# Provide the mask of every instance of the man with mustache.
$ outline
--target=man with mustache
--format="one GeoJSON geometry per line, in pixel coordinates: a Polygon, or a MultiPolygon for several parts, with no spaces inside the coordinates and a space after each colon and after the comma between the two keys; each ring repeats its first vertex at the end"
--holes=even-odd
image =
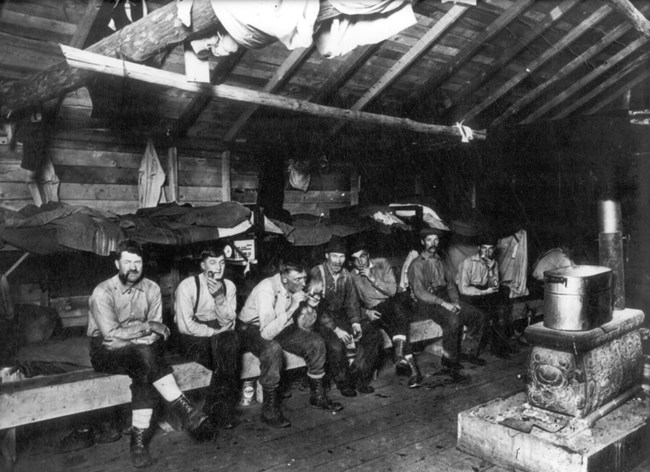
{"type": "Polygon", "coordinates": [[[290,427],[291,423],[283,414],[278,390],[283,361],[283,349],[305,359],[310,389],[310,403],[312,407],[332,411],[340,411],[343,407],[340,403],[334,402],[327,397],[323,385],[323,378],[325,374],[326,348],[324,340],[316,333],[302,328],[297,321],[309,297],[304,291],[307,275],[302,265],[296,262],[283,262],[277,275],[264,279],[255,286],[249,295],[239,315],[239,333],[243,350],[252,352],[260,361],[260,373],[259,382],[263,389],[262,422],[274,427],[281,428],[290,427]]]}
{"type": "Polygon", "coordinates": [[[204,408],[212,423],[229,430],[236,425],[236,407],[239,397],[240,357],[239,339],[234,329],[236,318],[236,285],[224,277],[226,265],[223,242],[201,253],[201,273],[187,278],[180,282],[175,293],[175,319],[179,333],[179,347],[182,354],[189,359],[197,362],[213,372],[204,408]]]}
{"type": "Polygon", "coordinates": [[[395,368],[398,373],[404,372],[409,376],[408,387],[415,388],[421,386],[423,380],[416,360],[412,353],[408,337],[410,328],[410,324],[407,309],[395,296],[397,292],[397,283],[390,263],[384,258],[370,258],[367,246],[360,241],[352,251],[351,255],[354,268],[351,271],[362,306],[362,311],[374,326],[385,330],[392,340],[396,357],[395,368]]]}
{"type": "Polygon", "coordinates": [[[173,376],[173,371],[163,357],[163,342],[169,337],[170,331],[162,321],[161,291],[158,285],[143,276],[143,252],[139,245],[132,241],[121,241],[117,246],[115,263],[118,273],[95,288],[91,296],[87,334],[91,338],[90,347],[91,363],[96,371],[112,374],[127,374],[132,380],[132,421],[130,451],[133,465],[138,468],[150,466],[153,462],[148,449],[148,443],[153,431],[150,425],[153,410],[160,394],[182,416],[185,429],[196,439],[204,439],[211,429],[207,416],[195,407],[180,390],[173,376]]]}
{"type": "Polygon", "coordinates": [[[347,249],[343,239],[332,239],[327,246],[324,263],[313,267],[310,278],[323,284],[323,298],[320,308],[320,324],[319,331],[327,343],[327,350],[329,373],[343,396],[355,396],[357,391],[371,394],[374,390],[370,383],[373,371],[376,366],[383,341],[381,333],[361,311],[359,300],[352,276],[344,267],[347,249]],[[356,358],[352,365],[348,365],[346,346],[356,345],[356,358]]]}
{"type": "Polygon", "coordinates": [[[482,337],[485,323],[485,315],[459,299],[458,289],[451,277],[447,263],[441,256],[439,248],[442,230],[435,228],[425,228],[419,232],[423,249],[420,254],[411,264],[408,270],[409,285],[416,302],[416,307],[419,316],[428,317],[440,325],[443,331],[443,355],[440,361],[443,367],[456,371],[464,367],[460,362],[460,349],[463,326],[467,327],[466,339],[463,345],[463,350],[469,358],[475,359],[478,355],[479,344],[482,337]]]}

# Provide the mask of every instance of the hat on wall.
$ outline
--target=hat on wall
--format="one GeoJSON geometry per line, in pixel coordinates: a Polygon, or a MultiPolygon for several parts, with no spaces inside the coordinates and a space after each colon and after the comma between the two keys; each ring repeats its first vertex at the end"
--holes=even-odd
{"type": "Polygon", "coordinates": [[[325,250],[326,253],[334,253],[347,254],[347,244],[345,239],[332,237],[328,243],[325,250]]]}

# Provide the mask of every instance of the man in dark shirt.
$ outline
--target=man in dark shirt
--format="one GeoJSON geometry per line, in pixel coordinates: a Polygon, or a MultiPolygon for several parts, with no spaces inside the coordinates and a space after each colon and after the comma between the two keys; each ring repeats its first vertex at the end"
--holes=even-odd
{"type": "Polygon", "coordinates": [[[482,364],[478,357],[479,346],[483,334],[485,322],[485,314],[460,300],[457,288],[451,277],[447,264],[440,255],[439,250],[441,230],[433,228],[425,228],[420,233],[423,249],[419,256],[412,262],[408,270],[409,285],[416,300],[416,306],[419,315],[427,317],[439,324],[443,331],[443,354],[441,362],[444,367],[456,370],[462,369],[461,358],[477,364],[482,364]],[[464,325],[467,327],[466,339],[463,344],[463,355],[460,348],[464,325]]]}
{"type": "Polygon", "coordinates": [[[319,331],[327,343],[327,363],[329,372],[343,396],[356,396],[356,390],[362,393],[372,393],[374,390],[369,384],[378,359],[383,340],[381,333],[374,327],[366,316],[362,315],[358,297],[351,274],[344,267],[347,249],[343,239],[332,239],[328,245],[325,256],[325,262],[311,269],[311,279],[323,283],[323,300],[321,304],[319,331]],[[356,358],[352,365],[348,365],[346,347],[356,347],[356,358]]]}
{"type": "Polygon", "coordinates": [[[413,388],[421,386],[423,380],[416,361],[412,353],[409,340],[410,321],[407,309],[396,297],[397,285],[393,269],[388,261],[384,258],[371,258],[365,244],[359,243],[352,251],[351,255],[354,268],[351,271],[362,307],[362,311],[373,325],[384,330],[390,337],[393,343],[396,359],[395,366],[398,373],[407,372],[409,376],[408,387],[413,388]]]}
{"type": "Polygon", "coordinates": [[[127,374],[132,380],[132,423],[130,448],[133,465],[138,468],[150,466],[153,462],[148,449],[148,441],[151,435],[150,420],[159,395],[172,405],[182,416],[185,428],[197,439],[204,439],[211,431],[211,426],[206,416],[191,403],[180,390],[174,378],[172,369],[163,357],[163,343],[171,333],[162,320],[161,290],[157,284],[143,276],[143,260],[141,247],[133,241],[121,241],[117,247],[115,264],[119,274],[97,285],[91,296],[87,334],[91,338],[90,349],[91,363],[96,371],[114,374],[127,374]]]}

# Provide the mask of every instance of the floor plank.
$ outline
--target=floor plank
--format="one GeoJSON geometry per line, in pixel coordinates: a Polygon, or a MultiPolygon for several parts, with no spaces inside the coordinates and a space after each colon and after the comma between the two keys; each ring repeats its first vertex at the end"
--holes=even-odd
{"type": "MultiPolygon", "coordinates": [[[[308,391],[294,385],[292,397],[285,402],[285,412],[294,425],[278,431],[259,422],[260,404],[241,408],[241,424],[233,430],[222,432],[216,441],[206,444],[194,444],[184,433],[159,431],[152,441],[151,452],[156,460],[150,471],[220,471],[237,472],[266,471],[369,472],[384,471],[405,472],[432,471],[505,472],[490,464],[455,449],[458,412],[500,396],[507,396],[523,390],[527,350],[523,350],[508,361],[487,355],[487,366],[465,368],[466,379],[454,383],[450,376],[439,370],[439,358],[426,352],[418,353],[418,359],[426,378],[423,388],[407,389],[407,378],[395,376],[391,365],[386,364],[373,384],[377,390],[372,394],[359,396],[351,399],[342,397],[336,389],[330,393],[331,398],[344,404],[344,410],[336,414],[308,407],[308,391]]],[[[94,446],[80,451],[61,455],[55,454],[57,441],[69,432],[69,428],[21,439],[15,472],[39,470],[82,472],[115,472],[131,469],[128,451],[128,435],[115,443],[94,446]]]]}

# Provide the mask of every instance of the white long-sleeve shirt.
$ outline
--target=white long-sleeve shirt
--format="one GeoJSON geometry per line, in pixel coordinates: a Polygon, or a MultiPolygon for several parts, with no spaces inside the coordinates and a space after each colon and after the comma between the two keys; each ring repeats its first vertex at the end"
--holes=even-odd
{"type": "Polygon", "coordinates": [[[200,337],[209,337],[223,331],[234,329],[236,317],[236,286],[229,280],[223,279],[226,295],[222,292],[214,298],[210,293],[204,273],[199,274],[200,291],[196,314],[194,314],[194,306],[196,302],[196,295],[197,289],[194,275],[185,279],[177,286],[174,305],[175,311],[175,320],[180,333],[200,337]],[[221,329],[215,329],[195,320],[206,321],[218,320],[221,329]]]}

